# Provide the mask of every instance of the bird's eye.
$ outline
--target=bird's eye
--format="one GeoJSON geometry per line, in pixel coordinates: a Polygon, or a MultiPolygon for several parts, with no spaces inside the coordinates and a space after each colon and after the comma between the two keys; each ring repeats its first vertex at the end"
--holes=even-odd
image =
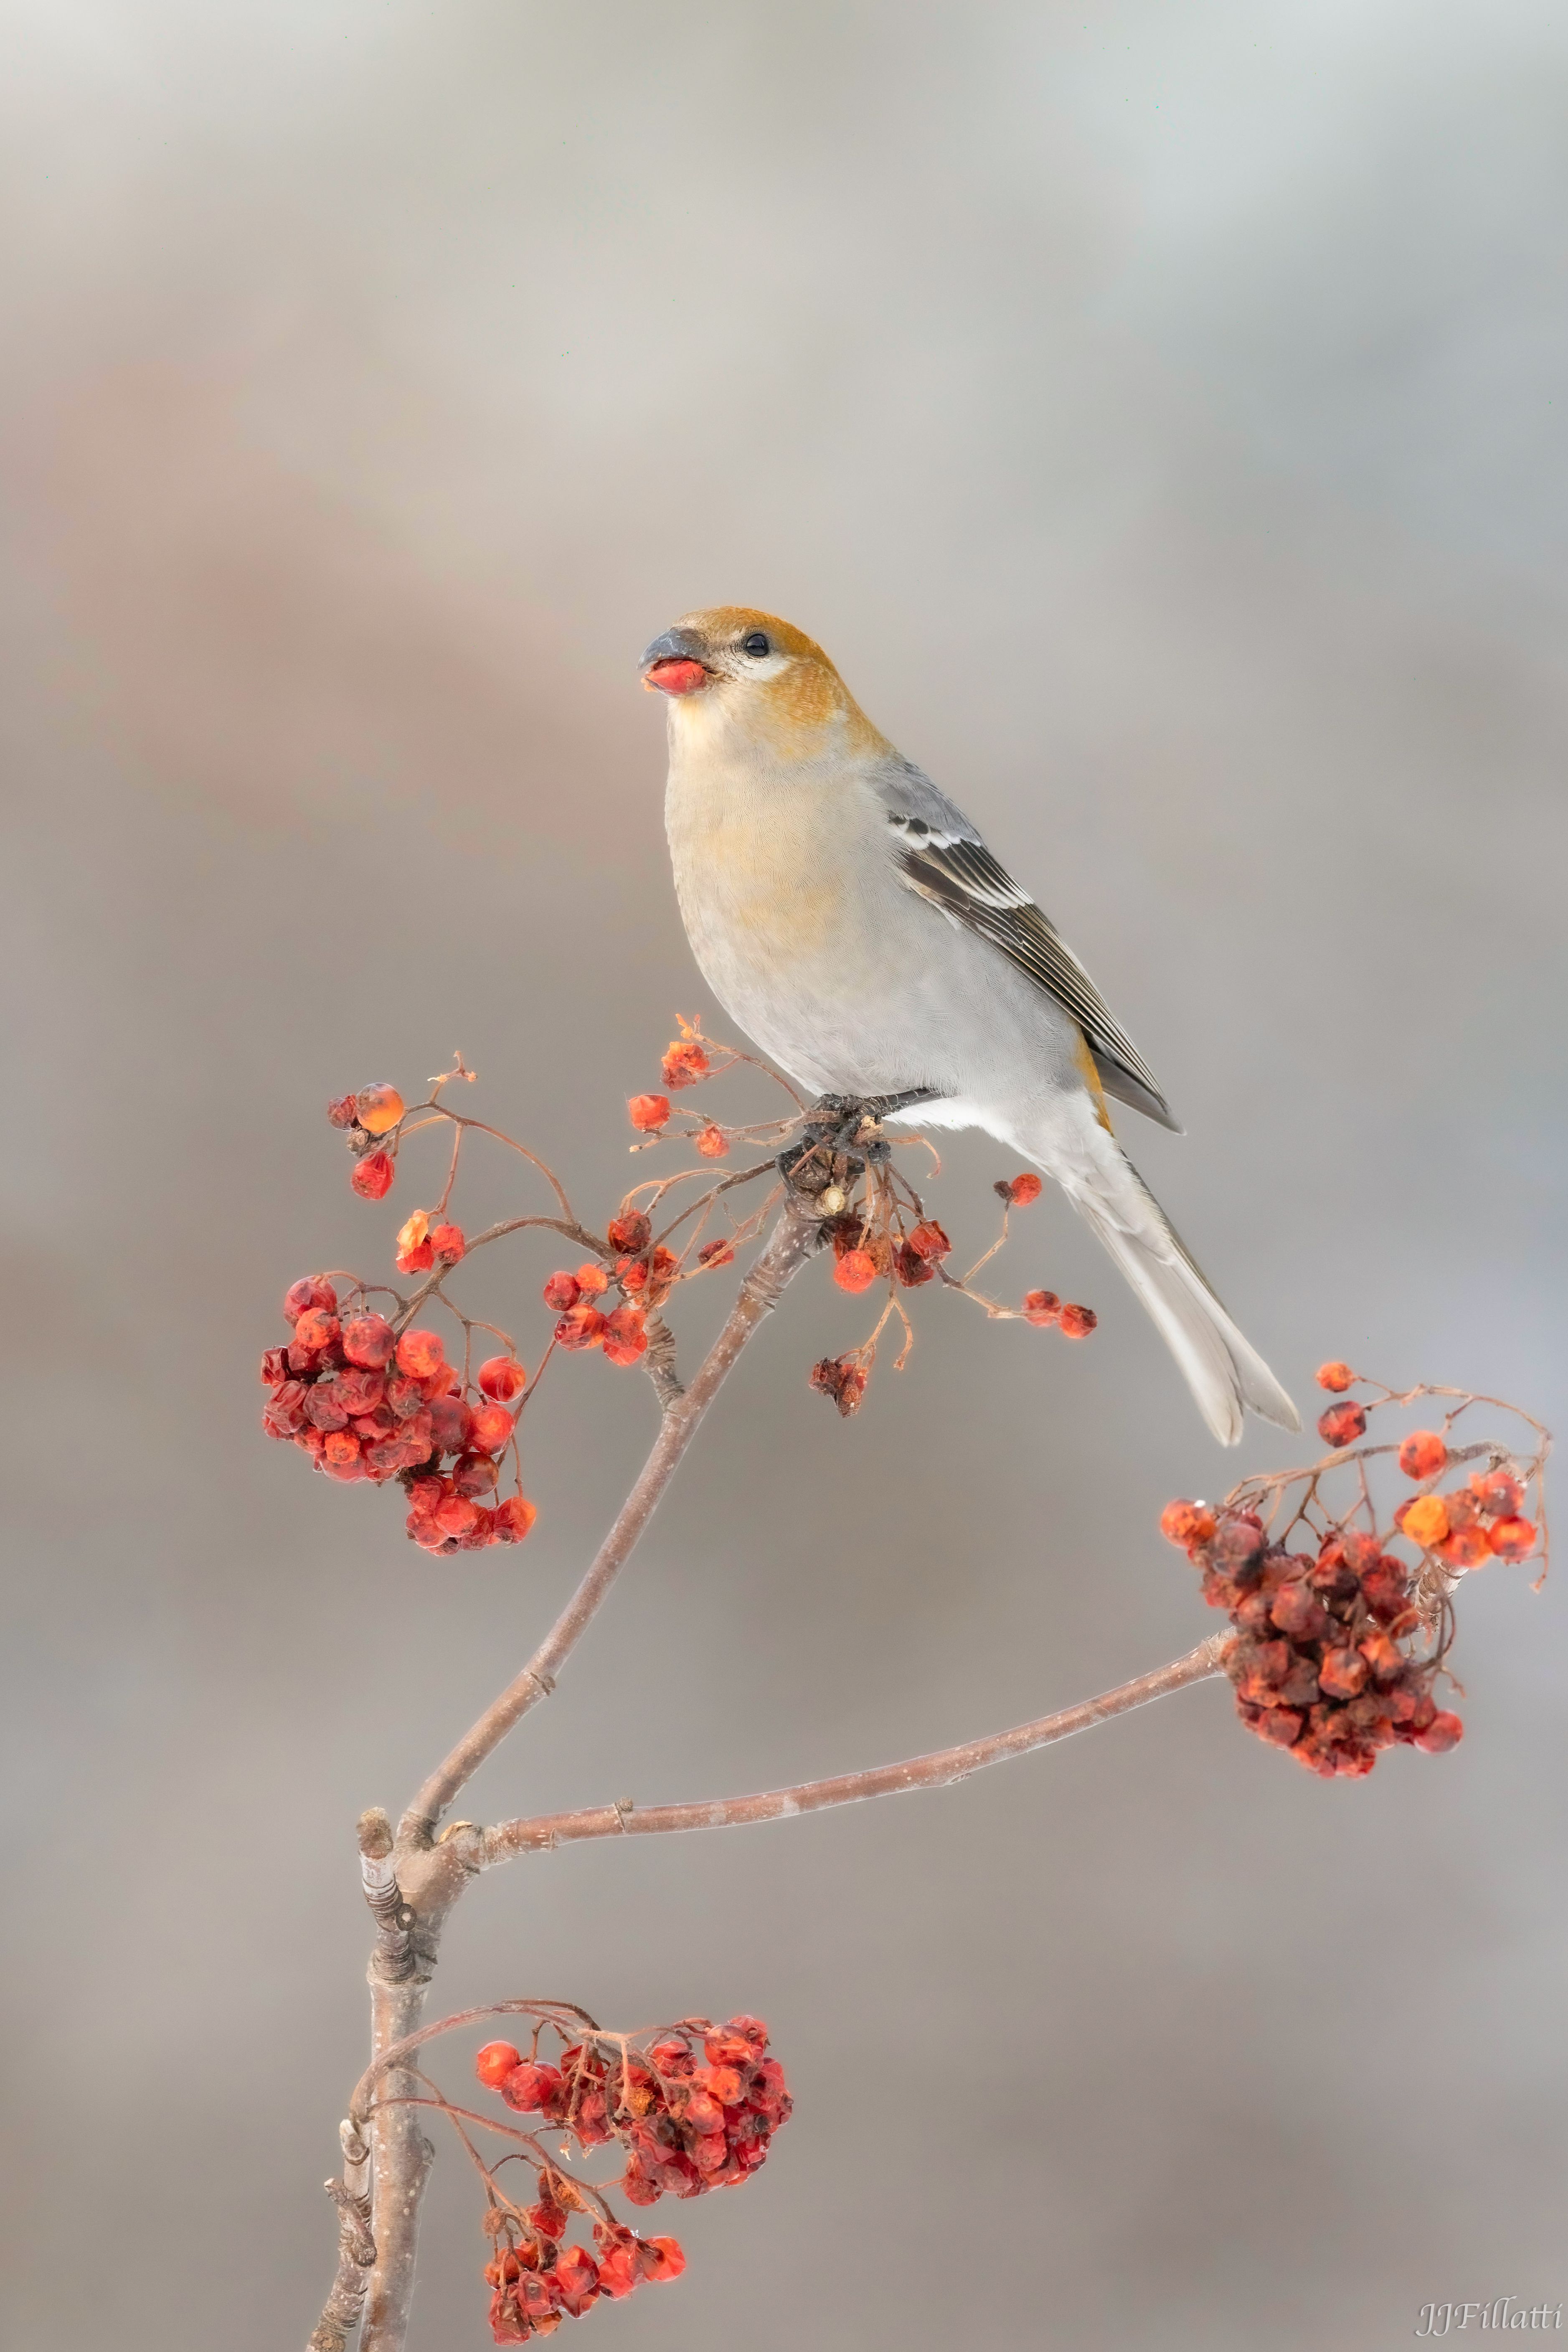
{"type": "Polygon", "coordinates": [[[767,656],[770,650],[769,639],[763,632],[754,631],[743,639],[741,648],[748,656],[760,659],[767,656]]]}

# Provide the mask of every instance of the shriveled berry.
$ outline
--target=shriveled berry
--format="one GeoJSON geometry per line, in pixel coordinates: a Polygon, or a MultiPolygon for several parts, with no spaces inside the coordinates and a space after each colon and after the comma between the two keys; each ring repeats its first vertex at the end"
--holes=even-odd
{"type": "Polygon", "coordinates": [[[1519,1480],[1505,1469],[1497,1469],[1487,1474],[1472,1475],[1469,1483],[1479,1508],[1487,1515],[1510,1518],[1521,1514],[1523,1499],[1523,1491],[1519,1480]]]}
{"type": "Polygon", "coordinates": [[[323,1465],[329,1475],[341,1478],[357,1477],[361,1471],[361,1444],[359,1439],[345,1427],[327,1433],[323,1443],[321,1457],[323,1465]]]}
{"type": "Polygon", "coordinates": [[[387,1084],[380,1084],[359,1091],[356,1099],[358,1123],[371,1134],[380,1136],[395,1127],[404,1115],[404,1102],[396,1088],[387,1084]]]}
{"type": "Polygon", "coordinates": [[[1486,1530],[1479,1525],[1453,1528],[1446,1538],[1434,1548],[1444,1565],[1452,1570],[1464,1571],[1487,1564],[1494,1555],[1486,1530]]]}
{"type": "Polygon", "coordinates": [[[453,1265],[461,1261],[466,1251],[465,1238],[460,1226],[448,1222],[432,1227],[429,1236],[430,1244],[436,1264],[453,1265]]]}
{"type": "Polygon", "coordinates": [[[1442,1437],[1436,1433],[1422,1430],[1409,1433],[1399,1446],[1398,1460],[1400,1470],[1410,1479],[1423,1481],[1438,1475],[1448,1463],[1448,1448],[1442,1437]]]}
{"type": "Polygon", "coordinates": [[[581,1294],[576,1276],[565,1270],[553,1274],[543,1286],[543,1302],[557,1313],[567,1311],[577,1305],[581,1294]]]}
{"type": "Polygon", "coordinates": [[[601,1342],[607,1360],[622,1367],[636,1363],[646,1352],[649,1345],[644,1312],[641,1307],[628,1304],[616,1308],[605,1320],[601,1342]]]}
{"type": "Polygon", "coordinates": [[[430,1329],[411,1329],[403,1333],[396,1346],[396,1360],[400,1370],[411,1377],[423,1381],[430,1381],[446,1369],[444,1346],[439,1334],[430,1329]]]}
{"type": "Polygon", "coordinates": [[[661,2236],[639,2242],[637,2252],[639,2264],[644,2277],[653,2282],[674,2279],[685,2269],[685,2258],[678,2242],[669,2236],[661,2236]]]}
{"type": "Polygon", "coordinates": [[[1037,1173],[1027,1171],[998,1184],[996,1189],[1011,1205],[1020,1207],[1030,1205],[1040,1200],[1043,1188],[1042,1180],[1037,1173]]]}
{"type": "Polygon", "coordinates": [[[1328,1630],[1328,1615],[1322,1602],[1304,1582],[1292,1580],[1280,1586],[1272,1601],[1270,1613],[1273,1623],[1297,1642],[1320,1641],[1328,1630]]]}
{"type": "Polygon", "coordinates": [[[670,1104],[667,1097],[660,1094],[640,1094],[629,1098],[627,1105],[628,1115],[632,1125],[640,1132],[652,1133],[663,1129],[670,1118],[670,1104]]]}
{"type": "Polygon", "coordinates": [[[1449,1711],[1440,1710],[1434,1714],[1430,1722],[1416,1733],[1413,1744],[1427,1753],[1436,1754],[1447,1752],[1458,1745],[1463,1735],[1463,1722],[1457,1715],[1449,1711]]]}
{"type": "Polygon", "coordinates": [[[274,1348],[264,1351],[260,1360],[259,1374],[262,1382],[270,1389],[275,1389],[288,1380],[287,1349],[274,1348]]]}
{"type": "Polygon", "coordinates": [[[899,1244],[894,1254],[894,1272],[901,1286],[919,1286],[935,1279],[935,1271],[931,1264],[914,1250],[907,1241],[899,1244]]]}
{"type": "Polygon", "coordinates": [[[1364,1433],[1367,1415],[1364,1407],[1354,1402],[1327,1408],[1317,1423],[1320,1437],[1330,1446],[1336,1449],[1353,1444],[1364,1433]]]}
{"type": "Polygon", "coordinates": [[[852,1249],[837,1259],[833,1277],[840,1287],[852,1294],[861,1293],[876,1280],[877,1271],[874,1256],[863,1249],[852,1249]]]}
{"type": "Polygon", "coordinates": [[[395,1173],[394,1161],[385,1150],[377,1150],[368,1154],[357,1162],[350,1174],[350,1187],[360,1197],[378,1202],[391,1190],[395,1173]]]}
{"type": "Polygon", "coordinates": [[[734,1262],[735,1255],[734,1245],[727,1239],[720,1237],[703,1244],[697,1252],[698,1263],[703,1268],[712,1270],[734,1262]]]}
{"type": "Polygon", "coordinates": [[[1331,1360],[1320,1366],[1315,1376],[1318,1385],[1329,1392],[1343,1393],[1354,1384],[1357,1377],[1348,1364],[1338,1360],[1331,1360]]]}
{"type": "Polygon", "coordinates": [[[607,1230],[607,1237],[612,1248],[619,1252],[634,1255],[644,1251],[652,1238],[652,1224],[647,1215],[640,1210],[623,1209],[610,1223],[607,1230]]]}
{"type": "Polygon", "coordinates": [[[357,1098],[352,1093],[329,1101],[327,1111],[329,1121],[335,1129],[345,1129],[354,1128],[358,1119],[357,1098]]]}
{"type": "Polygon", "coordinates": [[[1347,1700],[1356,1696],[1364,1686],[1368,1673],[1368,1664],[1355,1649],[1340,1645],[1326,1651],[1318,1671],[1321,1688],[1325,1696],[1331,1698],[1347,1700]]]}
{"type": "Polygon", "coordinates": [[[343,1354],[350,1364],[371,1370],[382,1370],[392,1360],[397,1343],[390,1323],[379,1314],[368,1312],[347,1318],[342,1324],[341,1339],[343,1354]]]}
{"type": "Polygon", "coordinates": [[[570,2315],[581,2315],[597,2297],[600,2291],[600,2267],[584,2247],[574,2244],[564,2249],[558,2258],[554,2274],[561,2309],[570,2315]]]}
{"type": "Polygon", "coordinates": [[[725,1130],[710,1122],[701,1129],[695,1138],[695,1149],[700,1155],[711,1159],[726,1156],[730,1149],[730,1139],[725,1130]]]}
{"type": "Polygon", "coordinates": [[[331,1349],[340,1336],[340,1325],[337,1315],[323,1308],[314,1307],[301,1315],[295,1327],[295,1346],[314,1355],[319,1355],[331,1349]]]}
{"type": "Polygon", "coordinates": [[[810,1386],[829,1397],[836,1403],[841,1417],[850,1418],[859,1408],[866,1390],[868,1374],[864,1367],[851,1357],[821,1360],[813,1368],[810,1376],[810,1386]]]}
{"type": "Polygon", "coordinates": [[[1515,1516],[1500,1520],[1490,1528],[1488,1539],[1490,1550],[1497,1557],[1511,1560],[1525,1559],[1534,1549],[1537,1535],[1535,1525],[1525,1518],[1515,1516]]]}
{"type": "Polygon", "coordinates": [[[521,1363],[510,1355],[497,1355],[482,1363],[476,1375],[476,1384],[482,1394],[494,1402],[507,1404],[515,1402],[527,1387],[527,1373],[521,1363]]]}
{"type": "Polygon", "coordinates": [[[616,2243],[603,2253],[599,2263],[599,2286],[601,2293],[614,2299],[619,2299],[632,2293],[641,2282],[642,2274],[637,2262],[634,2245],[616,2243]]]}
{"type": "Polygon", "coordinates": [[[493,1517],[493,1530],[496,1539],[502,1542],[520,1542],[528,1535],[537,1518],[537,1507],[522,1496],[511,1496],[497,1505],[493,1517]]]}
{"type": "Polygon", "coordinates": [[[930,1262],[939,1261],[951,1254],[952,1244],[940,1224],[933,1220],[924,1220],[910,1230],[907,1245],[920,1257],[930,1262]]]}
{"type": "Polygon", "coordinates": [[[703,1046],[693,1041],[673,1041],[662,1059],[662,1076],[672,1092],[681,1090],[696,1083],[709,1073],[712,1065],[703,1046]]]}
{"type": "Polygon", "coordinates": [[[493,2089],[498,2088],[507,2074],[522,2063],[520,2051],[507,2042],[497,2041],[484,2045],[477,2053],[475,2062],[475,2073],[481,2083],[493,2089]]]}
{"type": "Polygon", "coordinates": [[[558,1345],[570,1352],[598,1347],[601,1342],[607,1320],[603,1314],[584,1302],[570,1308],[556,1324],[554,1337],[558,1345]]]}
{"type": "Polygon", "coordinates": [[[1049,1290],[1038,1289],[1027,1294],[1023,1301],[1022,1313],[1025,1319],[1033,1325],[1042,1328],[1056,1323],[1061,1312],[1061,1303],[1057,1294],[1049,1290]]]}
{"type": "Polygon", "coordinates": [[[330,1314],[335,1311],[339,1303],[337,1290],[324,1276],[313,1276],[295,1281],[286,1294],[283,1304],[283,1316],[287,1322],[296,1326],[303,1316],[313,1309],[330,1314]]]}
{"type": "Polygon", "coordinates": [[[1063,1336],[1074,1339],[1084,1338],[1092,1334],[1097,1327],[1097,1314],[1086,1306],[1066,1303],[1061,1306],[1057,1320],[1063,1336]]]}

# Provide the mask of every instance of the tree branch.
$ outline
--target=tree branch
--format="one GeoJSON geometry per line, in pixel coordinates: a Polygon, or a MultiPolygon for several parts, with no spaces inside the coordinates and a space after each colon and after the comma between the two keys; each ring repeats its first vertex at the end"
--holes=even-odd
{"type": "Polygon", "coordinates": [[[578,1643],[637,1543],[715,1396],[745,1347],[774,1307],[787,1284],[819,1247],[820,1217],[789,1192],[771,1237],[746,1276],[727,1321],[688,1388],[666,1405],[657,1438],[642,1472],[587,1573],[549,1634],[519,1674],[482,1715],[416,1794],[401,1824],[400,1837],[429,1842],[442,1813],[520,1717],[553,1689],[556,1675],[578,1643]]]}
{"type": "Polygon", "coordinates": [[[483,1868],[524,1853],[590,1838],[661,1833],[747,1824],[789,1817],[887,1795],[948,1785],[987,1767],[1034,1751],[1221,1672],[1226,1636],[1216,1634],[1183,1657],[1082,1704],[997,1734],[904,1761],[780,1790],[735,1798],[643,1808],[623,1804],[512,1821],[484,1832],[476,1857],[483,1868]]]}

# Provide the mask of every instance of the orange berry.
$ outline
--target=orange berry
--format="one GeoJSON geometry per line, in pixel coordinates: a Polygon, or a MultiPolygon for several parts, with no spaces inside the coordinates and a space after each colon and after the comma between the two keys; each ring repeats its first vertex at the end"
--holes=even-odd
{"type": "Polygon", "coordinates": [[[1399,1467],[1406,1475],[1415,1480],[1426,1480],[1440,1474],[1448,1461],[1448,1449],[1441,1436],[1430,1431],[1415,1431],[1406,1435],[1401,1444],[1398,1455],[1399,1467]]]}
{"type": "Polygon", "coordinates": [[[1333,1360],[1321,1365],[1315,1376],[1318,1385],[1330,1392],[1342,1393],[1350,1388],[1357,1378],[1351,1367],[1342,1361],[1333,1360]]]}
{"type": "Polygon", "coordinates": [[[1448,1536],[1433,1548],[1446,1567],[1457,1570],[1467,1570],[1487,1563],[1493,1555],[1487,1531],[1479,1525],[1455,1527],[1448,1536]]]}
{"type": "Polygon", "coordinates": [[[628,1115],[632,1127],[642,1132],[655,1132],[665,1127],[670,1116],[670,1105],[666,1096],[653,1094],[639,1094],[628,1099],[628,1115]]]}
{"type": "Polygon", "coordinates": [[[493,1402],[483,1404],[473,1412],[467,1441],[476,1451],[487,1454],[497,1454],[510,1441],[514,1427],[512,1417],[504,1405],[493,1402]]]}
{"type": "Polygon", "coordinates": [[[876,1280],[877,1271],[874,1257],[864,1249],[853,1249],[840,1256],[835,1265],[834,1278],[839,1286],[853,1295],[862,1291],[876,1280]]]}
{"type": "Polygon", "coordinates": [[[361,1090],[355,1097],[358,1123],[370,1133],[378,1137],[394,1128],[404,1116],[404,1102],[397,1090],[390,1085],[381,1084],[361,1090]]]}
{"type": "Polygon", "coordinates": [[[674,2279],[684,2272],[685,2265],[684,2252],[676,2240],[669,2236],[661,2236],[638,2242],[637,2256],[643,2276],[653,2282],[674,2279]]]}
{"type": "Polygon", "coordinates": [[[429,1238],[435,1262],[447,1265],[455,1265],[465,1255],[466,1244],[462,1229],[455,1223],[444,1223],[432,1229],[429,1238]]]}
{"type": "Polygon", "coordinates": [[[716,1125],[710,1124],[702,1129],[695,1139],[695,1148],[700,1155],[712,1159],[726,1155],[730,1148],[729,1139],[724,1130],[716,1125]]]}
{"type": "Polygon", "coordinates": [[[1216,1532],[1217,1522],[1212,1512],[1198,1503],[1176,1499],[1166,1507],[1159,1522],[1161,1533],[1167,1540],[1180,1548],[1190,1549],[1207,1543],[1216,1532]]]}
{"type": "Polygon", "coordinates": [[[601,1344],[606,1359],[619,1366],[628,1366],[636,1362],[646,1353],[648,1346],[644,1311],[639,1307],[624,1304],[605,1318],[601,1344]]]}
{"type": "Polygon", "coordinates": [[[652,1222],[642,1211],[623,1210],[608,1226],[608,1238],[612,1247],[619,1253],[636,1254],[644,1250],[652,1237],[652,1222]]]}
{"type": "Polygon", "coordinates": [[[1090,1336],[1097,1327],[1097,1314],[1085,1306],[1068,1303],[1061,1306],[1058,1319],[1060,1328],[1065,1337],[1076,1339],[1090,1336]]]}
{"type": "Polygon", "coordinates": [[[1435,1548],[1449,1535],[1448,1511],[1441,1495],[1428,1494],[1414,1500],[1404,1507],[1399,1519],[1401,1529],[1411,1540],[1427,1549],[1435,1548]]]}
{"type": "Polygon", "coordinates": [[[361,1197],[373,1201],[382,1199],[392,1187],[395,1172],[393,1160],[385,1151],[378,1150],[371,1153],[357,1162],[350,1174],[350,1188],[361,1197]]]}
{"type": "Polygon", "coordinates": [[[1032,1172],[1024,1172],[1013,1178],[1005,1185],[1005,1195],[1012,1206],[1021,1207],[1033,1204],[1040,1197],[1043,1188],[1041,1177],[1032,1172]]]}
{"type": "Polygon", "coordinates": [[[1469,1486],[1479,1508],[1489,1516],[1510,1517],[1517,1516],[1522,1507],[1523,1492],[1519,1481],[1508,1470],[1499,1469],[1487,1474],[1476,1474],[1471,1476],[1469,1486]]]}
{"type": "Polygon", "coordinates": [[[662,1072],[665,1084],[674,1092],[695,1084],[708,1074],[711,1065],[707,1055],[701,1045],[690,1041],[674,1041],[666,1051],[662,1060],[662,1072]]]}
{"type": "Polygon", "coordinates": [[[1489,1548],[1495,1556],[1511,1560],[1526,1558],[1534,1549],[1537,1532],[1535,1525],[1521,1517],[1511,1517],[1494,1523],[1488,1537],[1489,1548]]]}
{"type": "Polygon", "coordinates": [[[608,1288],[610,1277],[603,1266],[595,1261],[584,1264],[576,1270],[575,1280],[579,1297],[595,1297],[601,1295],[608,1288]]]}
{"type": "Polygon", "coordinates": [[[1025,1318],[1037,1327],[1043,1328],[1056,1322],[1061,1311],[1061,1303],[1057,1294],[1049,1290],[1040,1289],[1027,1294],[1023,1302],[1022,1312],[1025,1318]]]}
{"type": "Polygon", "coordinates": [[[527,1386],[527,1374],[524,1367],[514,1357],[498,1355],[486,1360],[479,1367],[476,1383],[486,1397],[497,1403],[507,1404],[515,1401],[527,1386]]]}
{"type": "Polygon", "coordinates": [[[396,1343],[390,1324],[380,1314],[365,1313],[350,1318],[343,1323],[341,1336],[344,1355],[349,1364],[372,1370],[382,1370],[392,1359],[396,1343]]]}
{"type": "Polygon", "coordinates": [[[555,1328],[554,1337],[558,1345],[569,1351],[587,1349],[601,1344],[608,1320],[601,1312],[585,1303],[572,1307],[559,1319],[555,1328]]]}
{"type": "Polygon", "coordinates": [[[1463,1735],[1462,1720],[1451,1711],[1441,1710],[1435,1714],[1430,1723],[1415,1737],[1414,1744],[1424,1752],[1437,1754],[1447,1752],[1458,1744],[1463,1735]]]}

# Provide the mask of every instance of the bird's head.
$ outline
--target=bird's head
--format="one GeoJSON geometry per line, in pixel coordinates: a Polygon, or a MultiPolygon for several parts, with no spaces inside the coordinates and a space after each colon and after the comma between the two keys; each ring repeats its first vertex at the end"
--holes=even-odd
{"type": "Polygon", "coordinates": [[[723,606],[689,613],[653,642],[642,656],[643,683],[668,697],[673,735],[750,734],[779,754],[810,755],[828,740],[865,737],[869,746],[883,740],[855,704],[827,654],[800,630],[776,616],[751,608],[723,606]]]}

